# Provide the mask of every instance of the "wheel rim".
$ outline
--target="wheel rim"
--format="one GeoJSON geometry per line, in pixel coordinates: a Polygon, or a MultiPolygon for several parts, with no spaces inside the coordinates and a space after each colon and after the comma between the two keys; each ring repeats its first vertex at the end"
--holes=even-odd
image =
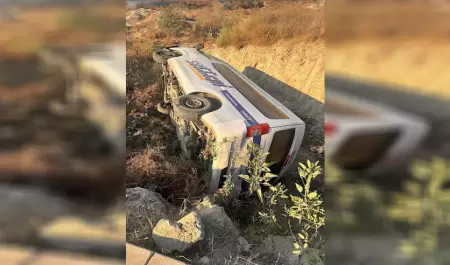
{"type": "Polygon", "coordinates": [[[157,52],[160,53],[158,54],[165,58],[170,58],[175,57],[178,55],[174,52],[169,50],[164,50],[157,52]]]}
{"type": "Polygon", "coordinates": [[[185,105],[189,107],[190,108],[195,109],[199,109],[203,107],[204,106],[204,102],[200,100],[196,99],[188,99],[187,101],[186,99],[185,105]]]}

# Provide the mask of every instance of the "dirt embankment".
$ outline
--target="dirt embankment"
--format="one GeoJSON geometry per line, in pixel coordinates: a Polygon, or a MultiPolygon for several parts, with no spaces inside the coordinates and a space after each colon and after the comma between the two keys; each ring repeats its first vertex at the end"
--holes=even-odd
{"type": "Polygon", "coordinates": [[[242,72],[248,67],[253,67],[289,85],[323,103],[324,101],[324,80],[323,76],[324,72],[324,42],[320,41],[300,43],[295,43],[286,41],[282,41],[272,45],[263,47],[257,46],[247,46],[242,48],[228,47],[223,48],[215,46],[205,50],[213,55],[229,63],[242,72]]]}
{"type": "Polygon", "coordinates": [[[377,2],[369,1],[357,3],[341,0],[332,2],[326,12],[327,28],[327,43],[326,70],[354,77],[376,81],[398,86],[406,91],[422,93],[450,98],[448,71],[448,59],[450,54],[448,33],[450,29],[450,4],[439,1],[434,4],[427,1],[411,1],[399,3],[392,0],[381,5],[377,2]]]}

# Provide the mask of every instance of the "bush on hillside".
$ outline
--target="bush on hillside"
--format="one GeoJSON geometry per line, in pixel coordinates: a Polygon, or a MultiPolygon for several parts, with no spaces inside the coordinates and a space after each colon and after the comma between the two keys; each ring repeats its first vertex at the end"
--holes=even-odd
{"type": "Polygon", "coordinates": [[[213,12],[204,12],[199,14],[192,28],[192,34],[197,38],[204,38],[208,39],[215,38],[219,35],[221,28],[225,25],[226,20],[222,12],[217,12],[211,11],[213,12]]]}
{"type": "Polygon", "coordinates": [[[248,45],[271,45],[281,40],[289,40],[294,39],[300,41],[314,41],[322,39],[324,30],[323,13],[322,9],[317,10],[306,8],[301,5],[289,4],[291,5],[281,5],[275,9],[261,9],[237,23],[226,25],[221,31],[217,39],[218,46],[229,46],[242,47],[248,45]]]}
{"type": "Polygon", "coordinates": [[[164,7],[161,12],[159,16],[157,21],[159,28],[167,33],[172,34],[176,34],[178,33],[186,27],[185,17],[184,16],[179,10],[174,8],[175,7],[168,6],[170,7],[164,7]]]}
{"type": "Polygon", "coordinates": [[[241,8],[247,9],[252,8],[259,8],[264,6],[264,1],[262,0],[226,0],[222,2],[222,9],[227,10],[233,10],[241,8]]]}

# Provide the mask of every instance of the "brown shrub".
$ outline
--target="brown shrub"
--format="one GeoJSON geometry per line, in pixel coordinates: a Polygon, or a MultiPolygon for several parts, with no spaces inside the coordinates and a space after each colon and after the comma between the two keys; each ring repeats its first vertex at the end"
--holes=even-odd
{"type": "Polygon", "coordinates": [[[186,26],[185,18],[182,12],[177,8],[173,6],[167,6],[169,7],[164,7],[162,8],[158,18],[158,24],[159,28],[169,34],[176,34],[185,29],[187,25],[186,26]]]}
{"type": "Polygon", "coordinates": [[[186,160],[176,156],[167,156],[162,148],[151,148],[149,147],[138,154],[128,159],[126,163],[127,172],[126,177],[127,186],[133,186],[154,185],[161,189],[161,193],[166,197],[170,197],[175,200],[181,200],[185,198],[192,198],[201,194],[204,189],[204,182],[198,170],[195,162],[186,160]]]}
{"type": "Polygon", "coordinates": [[[225,10],[233,10],[241,8],[247,9],[252,8],[259,8],[264,6],[264,1],[262,0],[225,0],[224,2],[223,0],[222,8],[225,10]]]}
{"type": "Polygon", "coordinates": [[[224,24],[227,20],[225,18],[224,13],[216,8],[209,8],[200,10],[196,17],[196,20],[192,27],[192,31],[193,37],[203,39],[213,38],[217,37],[224,24]]]}
{"type": "Polygon", "coordinates": [[[219,35],[217,42],[220,46],[230,46],[242,47],[248,45],[270,45],[275,43],[280,40],[286,40],[293,39],[301,41],[314,41],[323,37],[324,33],[323,9],[313,9],[304,7],[303,4],[291,3],[289,4],[279,4],[269,9],[264,9],[256,11],[246,18],[239,20],[223,28],[219,35]]]}

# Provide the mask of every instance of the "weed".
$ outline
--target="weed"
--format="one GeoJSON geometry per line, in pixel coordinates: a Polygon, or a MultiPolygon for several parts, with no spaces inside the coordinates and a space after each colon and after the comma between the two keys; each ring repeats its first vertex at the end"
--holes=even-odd
{"type": "Polygon", "coordinates": [[[185,28],[186,24],[184,15],[177,9],[171,6],[167,7],[163,7],[157,21],[159,28],[166,32],[167,33],[172,34],[176,34],[178,33],[185,28]]]}
{"type": "Polygon", "coordinates": [[[225,178],[225,180],[222,188],[221,188],[225,196],[229,196],[232,195],[234,190],[235,186],[232,180],[232,176],[231,175],[227,175],[225,178]]]}
{"type": "Polygon", "coordinates": [[[247,159],[243,161],[247,168],[248,174],[239,176],[249,184],[248,196],[256,192],[260,201],[263,206],[262,210],[258,212],[260,222],[273,228],[276,227],[280,228],[279,218],[284,217],[276,212],[276,206],[283,202],[280,200],[290,198],[292,206],[288,207],[284,205],[285,211],[288,217],[297,222],[301,227],[301,231],[295,237],[294,254],[302,255],[303,264],[323,264],[324,257],[323,246],[324,242],[319,230],[325,226],[325,213],[322,196],[316,191],[311,189],[311,183],[315,178],[321,174],[322,170],[318,162],[313,163],[308,160],[306,165],[299,163],[298,171],[302,186],[296,182],[296,187],[300,196],[291,195],[287,196],[287,191],[283,184],[271,185],[270,180],[277,175],[270,173],[270,163],[263,162],[268,153],[263,153],[261,146],[252,143],[247,144],[247,159]],[[262,185],[269,188],[268,192],[263,194],[262,189],[262,185]]]}
{"type": "MultiPolygon", "coordinates": [[[[333,203],[333,211],[328,210],[327,222],[334,226],[348,223],[347,217],[351,214],[349,219],[358,222],[352,222],[347,231],[355,232],[355,229],[362,229],[356,226],[361,223],[365,227],[369,226],[372,236],[375,232],[379,238],[380,233],[392,235],[394,227],[396,233],[403,238],[398,245],[399,255],[412,261],[421,261],[417,264],[449,264],[444,251],[449,247],[440,245],[447,241],[450,224],[450,192],[444,188],[450,178],[449,170],[450,162],[440,158],[434,158],[430,161],[415,161],[412,165],[412,178],[404,183],[404,190],[396,191],[388,191],[361,181],[356,182],[345,177],[334,167],[327,165],[327,185],[335,186],[333,192],[339,193],[330,196],[340,199],[333,203]],[[360,203],[365,200],[370,201],[371,204],[360,203]],[[346,182],[351,180],[351,184],[346,182]]],[[[366,234],[368,230],[363,230],[366,234]]]]}
{"type": "Polygon", "coordinates": [[[266,158],[269,153],[263,153],[259,145],[251,142],[247,146],[247,155],[241,162],[242,164],[247,166],[247,170],[248,174],[242,174],[238,176],[249,184],[248,196],[251,196],[255,191],[261,203],[264,203],[262,188],[261,186],[271,187],[271,185],[269,181],[277,175],[270,173],[270,164],[262,161],[266,158]]]}
{"type": "Polygon", "coordinates": [[[298,191],[302,196],[300,197],[291,195],[291,200],[295,204],[286,211],[293,218],[298,219],[300,223],[304,221],[308,229],[312,228],[316,230],[324,225],[324,216],[323,201],[321,197],[317,191],[311,191],[310,187],[312,180],[316,178],[321,172],[321,168],[318,164],[318,162],[312,163],[308,160],[306,165],[299,163],[299,175],[301,180],[304,187],[296,183],[296,187],[298,191]]]}
{"type": "Polygon", "coordinates": [[[293,206],[286,209],[287,214],[299,222],[302,226],[302,231],[298,235],[297,241],[294,245],[295,249],[294,254],[302,254],[307,249],[313,248],[311,249],[321,250],[323,243],[323,239],[318,230],[325,226],[325,213],[322,196],[316,191],[311,191],[311,183],[316,177],[320,175],[322,170],[318,163],[319,162],[312,163],[308,160],[306,165],[299,163],[298,172],[303,185],[296,184],[296,187],[301,196],[290,195],[293,206]]]}
{"type": "Polygon", "coordinates": [[[275,186],[270,186],[268,192],[263,195],[266,199],[266,204],[262,211],[258,212],[261,222],[272,227],[276,227],[280,228],[277,215],[276,209],[276,205],[279,204],[280,199],[286,199],[289,197],[286,195],[287,189],[286,191],[284,184],[279,183],[275,186]]]}
{"type": "Polygon", "coordinates": [[[435,258],[439,243],[439,236],[440,232],[444,226],[450,226],[450,215],[448,210],[450,203],[450,192],[444,189],[444,185],[450,180],[449,167],[450,169],[450,163],[441,158],[434,158],[431,162],[421,161],[416,161],[412,167],[412,171],[414,178],[406,183],[406,191],[396,195],[394,204],[388,210],[393,219],[407,222],[415,226],[407,239],[402,242],[401,248],[404,255],[417,258],[425,258],[430,264],[435,263],[430,260],[435,258]]]}
{"type": "Polygon", "coordinates": [[[218,142],[210,137],[211,138],[207,138],[206,146],[201,150],[199,157],[199,159],[206,162],[207,161],[209,161],[215,157],[216,157],[219,152],[220,152],[222,143],[218,142]]]}

